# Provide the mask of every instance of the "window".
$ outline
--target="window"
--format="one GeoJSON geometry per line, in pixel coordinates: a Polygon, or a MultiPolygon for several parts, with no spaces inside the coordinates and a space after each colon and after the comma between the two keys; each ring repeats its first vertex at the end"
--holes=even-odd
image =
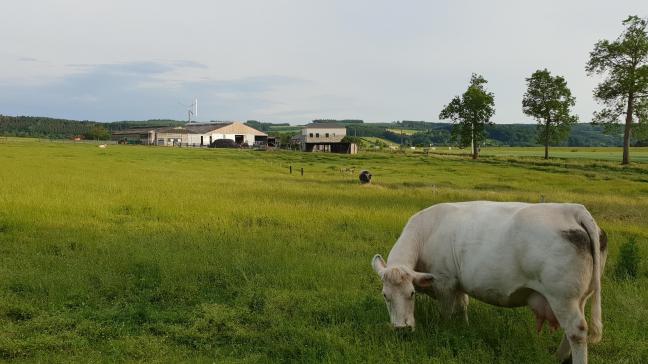
{"type": "Polygon", "coordinates": [[[313,133],[310,133],[309,136],[310,137],[312,138],[313,137],[313,133]]]}
{"type": "Polygon", "coordinates": [[[316,133],[316,138],[319,138],[320,137],[319,133],[316,133]]]}
{"type": "Polygon", "coordinates": [[[327,138],[329,138],[329,133],[326,133],[325,136],[327,138]]]}

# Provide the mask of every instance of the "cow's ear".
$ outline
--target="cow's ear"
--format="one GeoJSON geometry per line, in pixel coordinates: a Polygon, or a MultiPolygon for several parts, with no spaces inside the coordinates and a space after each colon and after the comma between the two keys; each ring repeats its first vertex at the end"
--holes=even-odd
{"type": "Polygon", "coordinates": [[[416,286],[420,288],[427,288],[431,287],[433,283],[435,278],[433,274],[427,273],[420,273],[416,272],[414,276],[413,283],[416,286]]]}
{"type": "Polygon", "coordinates": [[[381,255],[377,254],[373,257],[372,262],[372,266],[375,272],[380,275],[382,276],[382,273],[386,267],[386,265],[381,255]]]}

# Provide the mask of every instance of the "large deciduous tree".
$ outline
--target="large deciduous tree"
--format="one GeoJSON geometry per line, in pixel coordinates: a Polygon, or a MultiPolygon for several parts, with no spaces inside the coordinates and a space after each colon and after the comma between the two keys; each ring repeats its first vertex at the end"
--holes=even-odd
{"type": "Polygon", "coordinates": [[[479,153],[479,146],[486,138],[485,130],[485,125],[493,123],[489,120],[495,114],[494,99],[494,94],[485,89],[486,80],[481,75],[473,74],[470,81],[468,88],[461,96],[455,96],[448,105],[444,106],[443,110],[439,113],[439,119],[450,119],[453,123],[453,136],[463,148],[464,147],[472,144],[472,158],[477,160],[479,153]]]}
{"type": "Polygon", "coordinates": [[[545,151],[544,158],[548,160],[549,154],[549,145],[563,140],[568,136],[572,125],[578,121],[578,117],[571,114],[571,109],[575,104],[575,99],[572,95],[564,78],[560,76],[552,76],[548,69],[535,71],[527,80],[527,90],[522,100],[523,111],[525,114],[534,118],[538,121],[538,142],[545,146],[545,151]]]}
{"type": "Polygon", "coordinates": [[[645,131],[646,127],[648,88],[648,35],[647,31],[648,19],[643,19],[636,16],[630,16],[622,22],[626,28],[615,41],[601,40],[596,43],[586,66],[586,70],[590,75],[595,74],[604,75],[604,80],[594,89],[594,97],[605,106],[601,111],[595,112],[593,122],[605,124],[609,128],[619,123],[621,117],[625,116],[623,159],[622,164],[630,164],[629,148],[631,137],[636,136],[645,131]]]}

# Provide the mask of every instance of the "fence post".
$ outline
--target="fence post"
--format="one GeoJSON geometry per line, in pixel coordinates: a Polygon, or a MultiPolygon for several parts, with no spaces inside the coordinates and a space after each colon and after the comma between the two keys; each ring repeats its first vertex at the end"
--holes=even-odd
{"type": "Polygon", "coordinates": [[[290,164],[289,169],[290,174],[292,174],[292,167],[290,164]]]}
{"type": "Polygon", "coordinates": [[[301,171],[301,176],[305,175],[304,174],[304,169],[302,166],[301,171]]]}

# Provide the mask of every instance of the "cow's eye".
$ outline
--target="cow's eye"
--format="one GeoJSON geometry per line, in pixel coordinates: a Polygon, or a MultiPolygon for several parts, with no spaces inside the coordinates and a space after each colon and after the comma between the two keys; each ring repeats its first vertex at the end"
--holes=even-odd
{"type": "Polygon", "coordinates": [[[389,300],[388,299],[385,293],[383,293],[383,296],[385,300],[389,300]]]}
{"type": "Polygon", "coordinates": [[[411,298],[413,298],[415,294],[415,291],[412,291],[410,297],[411,298]]]}

